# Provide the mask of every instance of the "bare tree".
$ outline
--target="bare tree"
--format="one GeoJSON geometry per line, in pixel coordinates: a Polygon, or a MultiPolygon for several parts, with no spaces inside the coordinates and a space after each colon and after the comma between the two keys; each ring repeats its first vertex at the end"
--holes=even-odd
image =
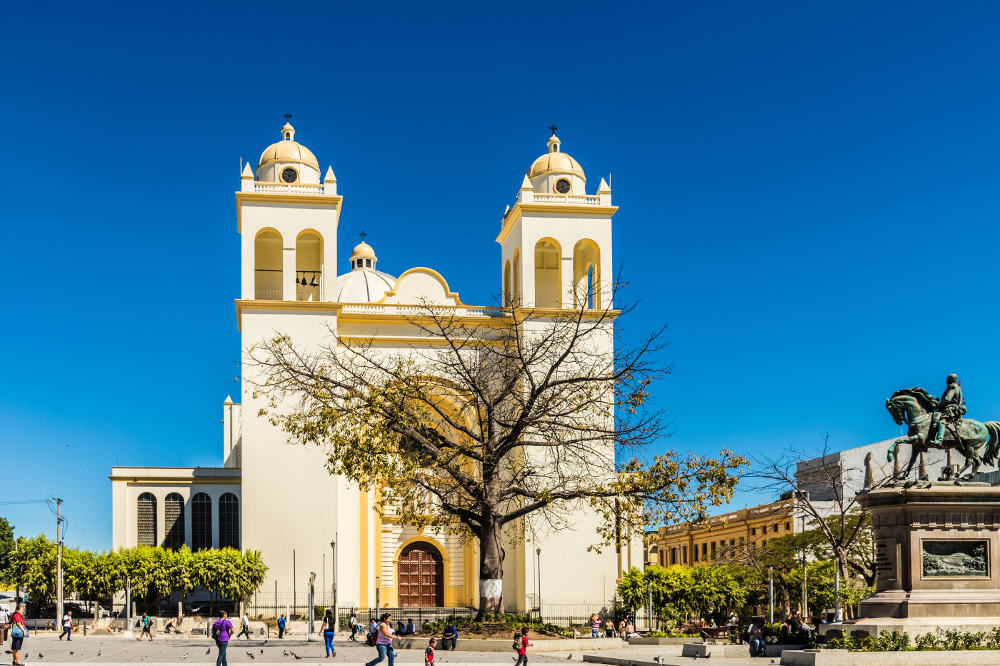
{"type": "Polygon", "coordinates": [[[429,342],[391,351],[372,340],[361,342],[339,336],[332,328],[327,343],[310,351],[280,333],[246,350],[249,364],[262,372],[253,392],[266,397],[269,406],[261,411],[294,442],[325,446],[328,470],[357,482],[363,490],[375,489],[378,510],[393,509],[405,521],[420,525],[438,525],[478,539],[480,558],[480,612],[502,612],[503,530],[520,530],[520,535],[541,522],[554,529],[566,527],[568,515],[588,505],[605,518],[594,545],[622,543],[650,523],[703,515],[706,506],[728,502],[736,481],[734,473],[747,461],[724,450],[714,459],[668,452],[644,458],[646,448],[667,435],[661,412],[648,404],[652,382],[670,372],[654,362],[663,346],[661,330],[632,347],[617,338],[612,324],[621,311],[588,308],[584,298],[580,307],[558,311],[505,307],[475,318],[453,308],[425,304],[411,309],[406,322],[429,342]]]}
{"type": "Polygon", "coordinates": [[[885,463],[876,465],[870,452],[861,465],[847,464],[842,456],[829,450],[829,436],[825,436],[822,448],[817,457],[807,458],[799,451],[790,451],[777,458],[758,458],[753,460],[753,469],[744,477],[757,484],[757,489],[791,498],[794,502],[794,513],[822,537],[820,546],[828,550],[831,557],[836,560],[842,576],[846,578],[850,570],[869,585],[874,584],[874,548],[870,517],[858,500],[858,491],[880,487],[894,481],[893,470],[885,463]]]}

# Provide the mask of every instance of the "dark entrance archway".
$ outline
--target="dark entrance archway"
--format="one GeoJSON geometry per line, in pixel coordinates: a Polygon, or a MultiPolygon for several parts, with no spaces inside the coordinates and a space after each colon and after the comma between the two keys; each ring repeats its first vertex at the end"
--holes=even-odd
{"type": "Polygon", "coordinates": [[[398,578],[399,607],[430,607],[443,606],[444,568],[440,553],[431,543],[419,541],[407,545],[400,554],[397,573],[398,578]]]}

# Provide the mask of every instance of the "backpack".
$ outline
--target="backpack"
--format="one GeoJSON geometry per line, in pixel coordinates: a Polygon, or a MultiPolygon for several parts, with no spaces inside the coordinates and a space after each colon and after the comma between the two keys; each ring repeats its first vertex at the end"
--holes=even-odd
{"type": "Polygon", "coordinates": [[[284,629],[286,622],[284,617],[280,618],[279,619],[277,624],[279,628],[284,629]]]}
{"type": "Polygon", "coordinates": [[[516,651],[520,649],[520,641],[521,635],[519,632],[515,632],[514,637],[514,641],[512,645],[512,649],[516,651]]]}
{"type": "Polygon", "coordinates": [[[211,635],[214,640],[219,640],[221,633],[221,620],[216,620],[213,624],[211,630],[211,635]]]}

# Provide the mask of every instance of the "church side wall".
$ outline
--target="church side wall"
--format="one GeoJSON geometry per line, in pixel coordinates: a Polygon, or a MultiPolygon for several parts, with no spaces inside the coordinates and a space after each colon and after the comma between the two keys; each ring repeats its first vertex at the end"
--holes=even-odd
{"type": "MultiPolygon", "coordinates": [[[[309,572],[316,572],[316,591],[318,598],[324,598],[333,583],[333,549],[330,542],[337,540],[339,552],[338,592],[345,601],[355,600],[347,581],[357,581],[358,569],[353,568],[350,553],[359,551],[358,514],[346,515],[338,509],[340,497],[346,492],[343,481],[331,476],[325,468],[325,455],[322,448],[288,443],[287,435],[257,414],[266,404],[266,396],[253,397],[253,380],[263,381],[252,367],[244,365],[243,398],[242,453],[244,495],[243,512],[246,547],[261,551],[269,570],[262,591],[273,595],[275,582],[280,594],[289,596],[281,603],[291,603],[292,590],[300,607],[307,602],[309,572]]],[[[246,347],[277,332],[289,334],[298,345],[313,348],[328,336],[326,325],[335,325],[335,318],[327,314],[288,312],[246,311],[242,319],[243,343],[246,347]]]]}

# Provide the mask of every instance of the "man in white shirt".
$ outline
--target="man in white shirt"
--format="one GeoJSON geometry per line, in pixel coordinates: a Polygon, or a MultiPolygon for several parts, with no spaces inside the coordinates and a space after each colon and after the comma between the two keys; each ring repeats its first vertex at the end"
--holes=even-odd
{"type": "Polygon", "coordinates": [[[59,637],[61,641],[64,635],[69,642],[71,639],[72,627],[71,616],[71,612],[67,610],[62,619],[62,632],[59,637]]]}
{"type": "Polygon", "coordinates": [[[6,643],[10,626],[10,620],[9,615],[6,609],[0,607],[0,643],[6,643]]]}
{"type": "Polygon", "coordinates": [[[238,639],[240,636],[245,635],[247,639],[251,639],[250,630],[250,620],[246,611],[241,618],[241,630],[237,636],[238,639]]]}

